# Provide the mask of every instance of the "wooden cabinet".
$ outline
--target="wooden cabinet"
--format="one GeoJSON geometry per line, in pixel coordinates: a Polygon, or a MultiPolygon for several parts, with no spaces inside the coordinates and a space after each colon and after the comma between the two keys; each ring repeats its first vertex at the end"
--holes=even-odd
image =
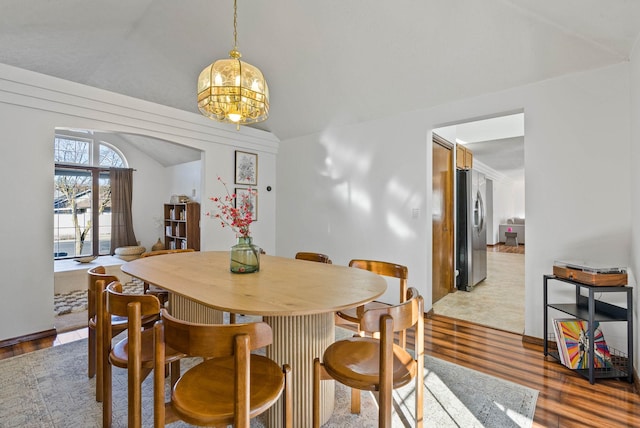
{"type": "Polygon", "coordinates": [[[473,167],[473,152],[462,145],[458,144],[456,146],[456,169],[462,169],[467,170],[473,167]]]}
{"type": "Polygon", "coordinates": [[[165,204],[164,209],[165,243],[165,249],[188,249],[200,250],[200,204],[196,202],[189,202],[187,203],[165,204]]]}

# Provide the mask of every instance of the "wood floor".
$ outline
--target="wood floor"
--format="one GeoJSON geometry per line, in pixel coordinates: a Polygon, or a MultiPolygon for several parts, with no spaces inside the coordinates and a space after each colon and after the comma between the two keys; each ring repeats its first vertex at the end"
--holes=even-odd
{"type": "Polygon", "coordinates": [[[496,252],[501,252],[521,254],[525,254],[525,245],[521,244],[517,246],[508,246],[503,243],[498,243],[494,245],[487,245],[487,251],[496,252]]]}
{"type": "MultiPolygon", "coordinates": [[[[425,319],[425,352],[430,355],[538,390],[539,394],[533,427],[560,427],[564,428],[581,427],[640,427],[640,396],[635,385],[621,380],[601,380],[592,385],[584,378],[567,369],[549,357],[544,357],[541,345],[523,343],[521,335],[489,328],[472,323],[437,315],[425,319]]],[[[86,337],[86,328],[78,331],[61,334],[55,339],[43,339],[0,349],[0,359],[57,345],[86,337]]],[[[410,343],[413,336],[409,335],[410,343]]]]}
{"type": "Polygon", "coordinates": [[[436,357],[539,390],[539,394],[534,421],[534,427],[640,427],[640,397],[636,386],[625,381],[612,379],[598,381],[592,386],[587,380],[561,365],[550,357],[544,357],[542,346],[523,342],[522,336],[514,333],[492,329],[468,322],[437,315],[425,321],[425,352],[436,357]]]}

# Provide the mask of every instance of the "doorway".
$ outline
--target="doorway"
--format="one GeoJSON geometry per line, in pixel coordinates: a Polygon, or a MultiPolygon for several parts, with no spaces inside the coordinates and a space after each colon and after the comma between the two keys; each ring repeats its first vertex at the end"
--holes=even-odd
{"type": "MultiPolygon", "coordinates": [[[[436,284],[434,279],[434,300],[433,309],[434,313],[453,317],[517,333],[523,333],[525,313],[524,296],[524,245],[521,241],[518,248],[504,246],[505,239],[499,235],[505,224],[515,218],[520,218],[524,229],[525,208],[524,203],[524,112],[497,116],[486,119],[438,128],[432,130],[458,148],[463,147],[472,153],[472,169],[484,174],[492,184],[492,192],[486,208],[493,214],[487,216],[487,279],[478,283],[471,291],[456,291],[436,300],[435,296],[436,284]]],[[[436,243],[436,232],[434,228],[434,244],[436,243]]],[[[435,247],[433,251],[435,261],[436,253],[435,247]]],[[[436,171],[434,166],[434,184],[436,171]]],[[[437,199],[434,189],[434,201],[437,199]]]]}

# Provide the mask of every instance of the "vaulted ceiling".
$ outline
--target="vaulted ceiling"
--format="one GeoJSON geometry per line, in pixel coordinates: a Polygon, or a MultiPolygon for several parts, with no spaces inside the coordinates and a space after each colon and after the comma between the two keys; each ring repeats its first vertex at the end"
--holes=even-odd
{"type": "MultiPolygon", "coordinates": [[[[320,1],[238,0],[238,40],[243,59],[261,69],[268,81],[271,95],[270,119],[258,126],[283,139],[319,132],[331,126],[384,117],[583,70],[601,67],[628,59],[640,32],[640,0],[393,0],[326,0],[320,1]]],[[[0,62],[196,113],[196,80],[201,70],[216,59],[227,57],[233,43],[233,0],[111,0],[107,1],[67,0],[3,0],[0,9],[0,62]]]]}

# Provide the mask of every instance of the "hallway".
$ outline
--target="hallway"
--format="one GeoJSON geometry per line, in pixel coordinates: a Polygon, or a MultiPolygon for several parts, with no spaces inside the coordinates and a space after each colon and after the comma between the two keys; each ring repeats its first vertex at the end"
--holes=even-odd
{"type": "Polygon", "coordinates": [[[512,247],[501,245],[488,247],[487,256],[487,279],[476,285],[471,292],[457,291],[444,297],[433,305],[434,313],[520,334],[524,332],[525,289],[524,284],[524,246],[512,247]]]}

